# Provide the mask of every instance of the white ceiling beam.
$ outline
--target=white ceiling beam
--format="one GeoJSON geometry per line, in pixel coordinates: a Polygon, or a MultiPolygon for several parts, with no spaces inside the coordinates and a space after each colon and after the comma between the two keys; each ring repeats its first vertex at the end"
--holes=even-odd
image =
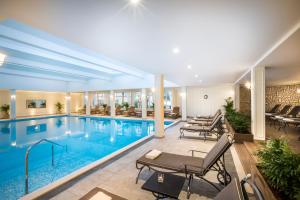
{"type": "Polygon", "coordinates": [[[3,68],[1,66],[0,70],[0,74],[19,75],[17,76],[28,77],[44,79],[53,80],[68,82],[78,82],[85,83],[88,81],[82,80],[81,80],[73,78],[66,78],[53,75],[47,75],[39,73],[31,72],[22,71],[13,69],[3,68]]]}
{"type": "Polygon", "coordinates": [[[54,60],[65,63],[73,65],[91,69],[101,72],[103,72],[108,73],[113,75],[112,71],[110,70],[104,69],[100,69],[99,67],[89,63],[79,60],[62,55],[43,49],[42,49],[32,46],[22,43],[9,39],[2,37],[0,37],[0,47],[25,53],[33,55],[42,57],[47,59],[54,60]]]}
{"type": "Polygon", "coordinates": [[[97,69],[102,68],[106,68],[106,71],[113,71],[120,72],[131,75],[139,77],[143,77],[143,73],[142,73],[138,70],[133,70],[127,67],[123,67],[118,64],[114,64],[112,60],[109,60],[109,61],[102,57],[101,59],[97,58],[98,57],[87,55],[89,54],[81,53],[80,51],[76,51],[71,48],[65,47],[47,40],[42,39],[33,35],[2,25],[0,25],[0,35],[1,35],[5,37],[37,47],[58,53],[59,54],[78,59],[79,60],[89,63],[91,65],[97,65],[97,69]]]}
{"type": "Polygon", "coordinates": [[[56,66],[44,63],[33,61],[28,60],[20,58],[10,56],[6,59],[5,63],[11,64],[15,64],[21,66],[19,67],[23,67],[33,69],[42,70],[46,72],[44,73],[50,72],[59,73],[72,76],[76,76],[87,79],[97,79],[106,80],[108,81],[112,79],[109,77],[102,76],[92,73],[80,71],[79,70],[69,69],[62,66],[56,66]]]}

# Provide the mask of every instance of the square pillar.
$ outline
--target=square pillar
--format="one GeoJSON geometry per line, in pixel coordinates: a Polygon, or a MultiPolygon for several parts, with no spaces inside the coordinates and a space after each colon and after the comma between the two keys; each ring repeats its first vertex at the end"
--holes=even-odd
{"type": "Polygon", "coordinates": [[[164,78],[162,74],[158,74],[160,75],[155,75],[155,100],[154,98],[155,103],[154,108],[155,106],[155,114],[154,112],[155,118],[155,136],[159,138],[165,137],[164,136],[164,78]]]}
{"type": "Polygon", "coordinates": [[[251,70],[251,130],[255,140],[265,140],[265,68],[263,67],[256,67],[251,70]]]}
{"type": "Polygon", "coordinates": [[[111,117],[115,117],[115,113],[116,115],[115,110],[115,93],[112,89],[110,92],[110,109],[111,117]]]}
{"type": "Polygon", "coordinates": [[[69,115],[70,115],[71,111],[70,106],[71,97],[70,92],[67,92],[65,98],[65,103],[66,107],[65,111],[66,109],[66,114],[69,115]]]}
{"type": "Polygon", "coordinates": [[[234,107],[236,110],[237,111],[241,110],[240,109],[240,84],[238,83],[234,85],[234,107]]]}
{"type": "Polygon", "coordinates": [[[10,119],[16,119],[16,90],[12,89],[11,91],[10,89],[10,119]]]}
{"type": "Polygon", "coordinates": [[[90,92],[86,91],[84,97],[84,99],[86,107],[86,115],[90,115],[90,104],[89,93],[90,92]]]}
{"type": "Polygon", "coordinates": [[[144,87],[141,92],[142,109],[142,118],[145,119],[147,118],[147,95],[146,90],[144,87]]]}
{"type": "Polygon", "coordinates": [[[181,100],[181,111],[182,121],[187,121],[187,91],[186,87],[181,87],[181,94],[180,92],[181,100]]]}

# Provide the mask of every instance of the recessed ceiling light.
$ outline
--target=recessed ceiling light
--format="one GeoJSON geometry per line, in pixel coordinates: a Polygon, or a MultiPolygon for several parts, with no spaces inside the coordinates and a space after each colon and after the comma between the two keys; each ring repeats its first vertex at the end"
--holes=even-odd
{"type": "Polygon", "coordinates": [[[197,74],[195,74],[194,77],[197,78],[200,76],[197,74]]]}
{"type": "Polygon", "coordinates": [[[181,50],[177,47],[175,47],[174,49],[173,47],[173,52],[174,54],[178,54],[180,51],[181,50]]]}
{"type": "Polygon", "coordinates": [[[6,56],[5,54],[1,54],[0,52],[0,66],[2,66],[5,60],[6,56]]]}
{"type": "Polygon", "coordinates": [[[190,69],[193,67],[190,65],[188,65],[187,68],[190,69]]]}
{"type": "Polygon", "coordinates": [[[141,0],[130,0],[130,3],[133,5],[138,5],[139,4],[141,0]]]}

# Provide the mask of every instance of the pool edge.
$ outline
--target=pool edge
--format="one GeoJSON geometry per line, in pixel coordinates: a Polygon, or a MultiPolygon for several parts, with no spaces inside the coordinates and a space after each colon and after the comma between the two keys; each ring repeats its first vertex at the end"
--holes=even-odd
{"type": "MultiPolygon", "coordinates": [[[[19,198],[21,200],[29,200],[36,199],[52,191],[69,182],[96,168],[107,162],[112,159],[122,154],[140,144],[149,140],[154,137],[154,134],[151,134],[126,146],[121,149],[106,156],[105,157],[91,163],[57,180],[52,183],[49,184],[30,193],[19,198]]],[[[181,120],[179,119],[174,121],[170,124],[166,126],[165,126],[164,130],[165,130],[181,122],[181,120]]]]}
{"type": "Polygon", "coordinates": [[[49,184],[30,193],[19,198],[21,200],[29,200],[36,199],[57,188],[88,172],[112,159],[134,147],[137,145],[142,143],[149,139],[153,138],[153,134],[151,134],[132,143],[123,148],[118,150],[119,151],[114,152],[107,156],[89,164],[57,180],[52,183],[49,184]]]}

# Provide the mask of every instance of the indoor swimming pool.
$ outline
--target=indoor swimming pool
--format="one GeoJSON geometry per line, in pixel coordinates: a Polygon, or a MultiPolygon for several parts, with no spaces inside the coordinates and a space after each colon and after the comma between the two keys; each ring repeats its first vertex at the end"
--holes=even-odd
{"type": "MultiPolygon", "coordinates": [[[[154,122],[147,120],[113,119],[65,116],[59,117],[39,118],[4,122],[0,122],[0,199],[16,199],[22,196],[26,193],[25,186],[25,157],[27,149],[32,146],[28,156],[28,191],[29,193],[53,182],[81,168],[115,152],[135,142],[152,134],[154,129],[154,122]],[[39,144],[31,146],[43,139],[48,139],[39,144]]],[[[166,120],[165,125],[173,123],[166,120]]]]}

